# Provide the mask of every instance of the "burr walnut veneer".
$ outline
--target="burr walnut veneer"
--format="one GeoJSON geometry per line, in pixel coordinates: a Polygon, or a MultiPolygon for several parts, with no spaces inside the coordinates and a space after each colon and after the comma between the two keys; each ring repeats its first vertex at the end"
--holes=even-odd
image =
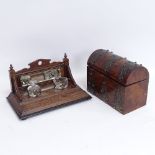
{"type": "MultiPolygon", "coordinates": [[[[33,62],[29,64],[30,68],[25,68],[21,70],[16,72],[13,68],[11,64],[10,67],[10,71],[9,69],[11,88],[11,92],[7,98],[9,102],[18,115],[20,119],[25,119],[29,117],[46,111],[67,105],[86,100],[91,98],[88,94],[79,87],[74,80],[69,66],[69,58],[68,60],[66,53],[65,56],[62,62],[53,62],[52,63],[50,59],[40,59],[33,62]],[[60,89],[54,89],[53,86],[53,81],[50,79],[44,79],[43,75],[48,73],[50,69],[59,69],[59,71],[62,77],[67,77],[68,81],[68,87],[64,89],[58,90],[60,89]],[[41,89],[41,93],[39,96],[35,97],[30,97],[28,94],[27,90],[28,86],[22,84],[21,79],[28,78],[26,79],[27,81],[30,76],[33,80],[34,80],[38,81],[38,85],[41,89]]],[[[26,85],[26,80],[25,83],[26,85]]]]}

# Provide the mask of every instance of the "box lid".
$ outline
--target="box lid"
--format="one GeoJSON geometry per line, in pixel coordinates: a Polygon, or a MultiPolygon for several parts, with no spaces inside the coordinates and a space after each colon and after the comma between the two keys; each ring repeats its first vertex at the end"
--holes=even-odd
{"type": "Polygon", "coordinates": [[[90,56],[88,60],[87,64],[96,70],[102,73],[112,79],[116,81],[125,86],[126,86],[145,80],[149,78],[149,74],[147,69],[141,65],[137,64],[136,62],[132,62],[126,59],[114,54],[108,50],[99,49],[99,50],[94,51],[90,56]]]}

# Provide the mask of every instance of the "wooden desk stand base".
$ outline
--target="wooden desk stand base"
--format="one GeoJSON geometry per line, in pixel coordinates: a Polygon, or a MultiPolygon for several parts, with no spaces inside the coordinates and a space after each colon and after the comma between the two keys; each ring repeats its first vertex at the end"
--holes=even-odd
{"type": "Polygon", "coordinates": [[[58,91],[55,95],[51,93],[52,94],[45,97],[43,96],[38,97],[33,100],[29,100],[20,102],[16,96],[12,93],[11,92],[7,99],[13,108],[19,117],[19,118],[23,120],[35,115],[36,115],[52,110],[69,105],[86,100],[91,99],[91,96],[89,95],[79,87],[77,86],[74,88],[70,89],[63,91],[65,90],[62,90],[58,91]]]}

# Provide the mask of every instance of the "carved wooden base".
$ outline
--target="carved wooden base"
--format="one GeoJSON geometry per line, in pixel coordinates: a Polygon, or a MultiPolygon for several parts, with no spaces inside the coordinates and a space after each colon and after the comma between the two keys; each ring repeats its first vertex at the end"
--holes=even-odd
{"type": "Polygon", "coordinates": [[[55,93],[51,93],[46,96],[47,95],[42,95],[36,98],[33,98],[25,99],[22,101],[18,100],[18,98],[12,93],[11,92],[7,99],[19,117],[19,118],[23,120],[35,115],[48,111],[53,109],[57,109],[57,108],[75,103],[86,100],[91,99],[91,96],[89,95],[78,86],[74,87],[76,88],[70,88],[63,90],[57,90],[57,92],[55,93]]]}

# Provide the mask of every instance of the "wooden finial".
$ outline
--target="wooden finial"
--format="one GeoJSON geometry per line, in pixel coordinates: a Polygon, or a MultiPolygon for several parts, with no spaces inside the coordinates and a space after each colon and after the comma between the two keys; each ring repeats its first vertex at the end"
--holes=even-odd
{"type": "Polygon", "coordinates": [[[65,52],[64,57],[65,58],[67,58],[67,54],[65,52]]]}
{"type": "Polygon", "coordinates": [[[13,67],[11,63],[10,66],[10,70],[13,70],[13,67]]]}
{"type": "Polygon", "coordinates": [[[67,54],[65,53],[64,55],[63,62],[68,65],[69,63],[69,59],[67,58],[67,54]]]}

